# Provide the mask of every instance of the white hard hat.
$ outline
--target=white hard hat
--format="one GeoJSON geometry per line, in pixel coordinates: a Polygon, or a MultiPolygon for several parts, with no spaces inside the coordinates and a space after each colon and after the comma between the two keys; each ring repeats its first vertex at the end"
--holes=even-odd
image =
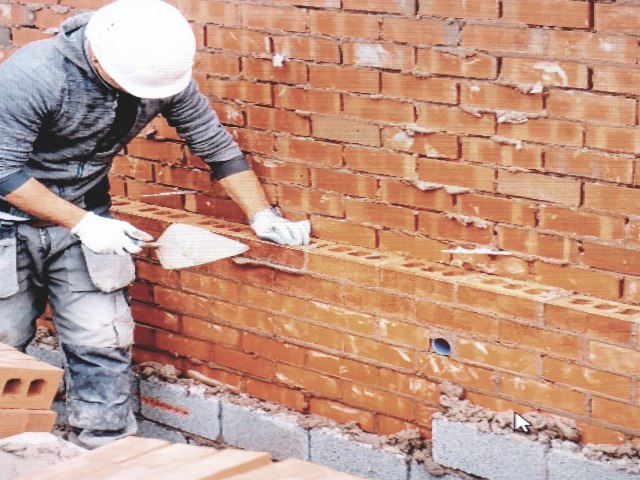
{"type": "Polygon", "coordinates": [[[95,11],[87,25],[85,34],[93,53],[106,73],[128,93],[141,98],[163,98],[177,94],[187,87],[191,79],[196,47],[194,34],[188,22],[176,8],[161,0],[117,0],[95,11]]]}

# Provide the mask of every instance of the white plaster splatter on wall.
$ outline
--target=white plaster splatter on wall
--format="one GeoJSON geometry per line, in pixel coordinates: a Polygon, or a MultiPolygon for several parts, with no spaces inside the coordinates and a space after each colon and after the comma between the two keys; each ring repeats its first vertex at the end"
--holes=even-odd
{"type": "Polygon", "coordinates": [[[229,105],[226,109],[226,113],[228,118],[231,119],[236,119],[240,117],[240,113],[230,106],[229,105]]]}
{"type": "Polygon", "coordinates": [[[481,90],[480,86],[476,85],[474,85],[470,87],[470,90],[473,92],[479,92],[481,90]]]}
{"type": "Polygon", "coordinates": [[[382,45],[376,44],[358,44],[356,47],[356,64],[361,65],[379,67],[383,67],[391,55],[382,45]]]}
{"type": "Polygon", "coordinates": [[[604,51],[607,52],[611,52],[615,51],[615,45],[612,43],[608,42],[604,40],[600,40],[599,44],[599,48],[604,51]]]}
{"type": "Polygon", "coordinates": [[[281,68],[284,67],[284,62],[285,58],[283,55],[279,54],[275,54],[272,59],[273,66],[277,68],[281,68]]]}
{"type": "Polygon", "coordinates": [[[11,6],[7,4],[0,4],[0,16],[3,18],[10,18],[11,14],[11,6]]]}
{"type": "Polygon", "coordinates": [[[405,148],[409,149],[413,146],[415,139],[411,136],[405,131],[401,131],[392,137],[392,141],[399,144],[405,148]]]}
{"type": "Polygon", "coordinates": [[[552,75],[558,75],[562,82],[563,86],[568,86],[568,77],[566,73],[557,63],[549,62],[539,62],[534,65],[534,69],[541,70],[546,73],[544,73],[541,78],[547,82],[553,81],[552,75]]]}

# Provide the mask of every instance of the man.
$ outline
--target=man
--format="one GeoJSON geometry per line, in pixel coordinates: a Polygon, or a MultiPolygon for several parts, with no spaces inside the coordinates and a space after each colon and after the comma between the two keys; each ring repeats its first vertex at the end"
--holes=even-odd
{"type": "Polygon", "coordinates": [[[140,252],[139,242],[153,239],[128,223],[110,218],[107,174],[115,154],[160,112],[192,149],[211,166],[212,174],[244,211],[259,237],[283,244],[300,245],[309,242],[309,222],[289,222],[269,206],[262,188],[236,143],[199,93],[191,75],[196,43],[190,26],[177,9],[159,0],[118,0],[94,12],[67,19],[56,38],[26,45],[0,66],[0,300],[0,341],[24,349],[33,337],[35,324],[48,299],[52,307],[56,329],[66,360],[67,408],[76,443],[91,449],[137,431],[130,403],[133,324],[125,288],[135,277],[131,254],[140,252]]]}

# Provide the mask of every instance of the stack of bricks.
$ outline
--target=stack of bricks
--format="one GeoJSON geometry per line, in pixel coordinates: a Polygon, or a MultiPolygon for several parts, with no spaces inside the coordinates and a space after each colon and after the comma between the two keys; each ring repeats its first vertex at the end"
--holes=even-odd
{"type": "Polygon", "coordinates": [[[179,444],[170,444],[164,440],[128,437],[111,444],[54,465],[46,469],[22,476],[17,480],[91,480],[98,478],[105,480],[142,480],[152,478],[156,480],[224,480],[277,480],[282,479],[311,480],[359,480],[355,477],[339,472],[326,467],[295,459],[286,460],[275,464],[271,464],[271,456],[267,453],[228,449],[220,451],[210,448],[179,444]]]}
{"type": "Polygon", "coordinates": [[[25,432],[50,432],[53,427],[57,415],[50,408],[62,377],[63,371],[3,344],[0,344],[0,439],[25,432]]]}
{"type": "MultiPolygon", "coordinates": [[[[211,226],[251,241],[253,259],[286,267],[238,265],[229,260],[181,272],[165,272],[150,258],[139,258],[133,308],[138,323],[136,357],[194,368],[259,397],[342,421],[356,420],[367,430],[386,433],[417,426],[428,436],[433,412],[438,410],[439,383],[448,379],[465,387],[469,401],[497,410],[538,410],[577,420],[584,442],[615,443],[640,435],[640,263],[639,90],[638,45],[640,5],[600,0],[174,0],[193,26],[198,44],[195,80],[249,157],[272,202],[293,219],[310,219],[317,246],[308,251],[258,243],[245,225],[225,225],[224,220],[246,224],[244,216],[161,118],[115,158],[111,177],[112,193],[173,210],[122,212],[123,217],[158,233],[167,222],[212,217],[211,226]],[[447,357],[432,348],[433,339],[444,339],[451,349],[447,357]],[[147,196],[191,190],[189,195],[147,196]]],[[[0,0],[0,60],[28,41],[52,36],[51,28],[80,9],[98,8],[109,0],[0,0]]]]}

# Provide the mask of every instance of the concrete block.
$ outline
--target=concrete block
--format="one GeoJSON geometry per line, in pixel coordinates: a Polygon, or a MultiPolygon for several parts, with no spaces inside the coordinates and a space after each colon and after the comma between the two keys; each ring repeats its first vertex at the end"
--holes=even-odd
{"type": "Polygon", "coordinates": [[[26,353],[57,368],[64,368],[64,357],[62,351],[49,346],[38,343],[32,343],[26,348],[26,353]]]}
{"type": "Polygon", "coordinates": [[[64,425],[68,424],[68,418],[66,410],[66,406],[65,401],[57,400],[52,403],[51,410],[57,413],[57,417],[55,423],[57,425],[64,425]]]}
{"type": "Polygon", "coordinates": [[[402,455],[366,444],[354,441],[336,429],[328,428],[318,428],[310,431],[310,460],[315,463],[321,464],[350,474],[372,480],[409,480],[409,467],[407,457],[402,455]]]}
{"type": "Polygon", "coordinates": [[[455,475],[451,474],[447,474],[439,476],[434,476],[430,474],[425,468],[424,464],[413,461],[410,464],[409,480],[461,480],[462,477],[455,475]]]}
{"type": "Polygon", "coordinates": [[[138,418],[138,432],[136,436],[140,437],[160,439],[168,441],[172,443],[181,443],[186,444],[187,442],[186,438],[180,432],[151,421],[138,418]]]}
{"type": "Polygon", "coordinates": [[[433,420],[433,457],[435,462],[442,465],[492,480],[511,480],[515,479],[542,480],[546,478],[545,471],[545,448],[542,444],[521,438],[515,435],[504,435],[480,432],[473,425],[450,421],[446,419],[439,418],[433,420]]]}
{"type": "Polygon", "coordinates": [[[221,428],[220,417],[220,403],[217,398],[205,396],[206,386],[187,386],[179,384],[157,383],[151,380],[141,380],[140,385],[140,413],[147,419],[213,440],[219,437],[221,428]]]}
{"type": "Polygon", "coordinates": [[[640,480],[640,474],[634,474],[616,469],[613,465],[609,465],[604,462],[590,460],[581,454],[555,448],[550,451],[547,458],[548,464],[548,480],[584,480],[588,479],[609,480],[640,480]]]}
{"type": "Polygon", "coordinates": [[[226,400],[222,400],[222,441],[230,445],[249,450],[269,452],[276,459],[295,458],[307,460],[309,456],[309,448],[308,431],[299,425],[296,416],[288,414],[267,412],[248,406],[232,403],[226,400]]]}

